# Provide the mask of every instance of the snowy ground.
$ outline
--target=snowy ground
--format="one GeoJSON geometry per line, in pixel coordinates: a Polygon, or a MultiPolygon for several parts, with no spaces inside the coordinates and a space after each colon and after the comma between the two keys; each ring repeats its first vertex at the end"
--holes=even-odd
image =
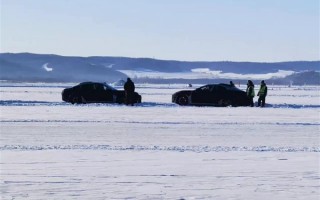
{"type": "Polygon", "coordinates": [[[73,84],[13,84],[3,82],[0,86],[1,136],[0,141],[1,169],[0,190],[2,199],[280,199],[295,199],[318,200],[320,196],[320,98],[319,87],[314,86],[304,87],[291,87],[269,86],[268,107],[264,108],[238,107],[217,108],[213,107],[181,107],[171,103],[171,94],[182,89],[186,89],[184,85],[138,85],[137,90],[142,95],[143,103],[134,107],[106,104],[72,105],[61,101],[61,92],[63,88],[73,84]]]}

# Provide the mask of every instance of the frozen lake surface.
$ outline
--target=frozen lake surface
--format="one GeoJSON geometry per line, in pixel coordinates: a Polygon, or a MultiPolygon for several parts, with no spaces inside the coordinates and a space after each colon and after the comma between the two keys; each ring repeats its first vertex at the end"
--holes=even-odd
{"type": "Polygon", "coordinates": [[[1,199],[160,199],[296,199],[319,200],[320,194],[320,88],[316,86],[291,87],[269,86],[267,101],[268,105],[264,108],[238,107],[217,108],[213,107],[182,107],[171,103],[171,95],[175,92],[187,88],[183,85],[137,85],[136,91],[141,94],[143,103],[132,107],[123,105],[101,104],[73,105],[61,101],[62,88],[74,85],[59,83],[52,84],[10,83],[3,82],[0,86],[1,135],[0,142],[1,166],[1,178],[0,183],[1,199]]]}

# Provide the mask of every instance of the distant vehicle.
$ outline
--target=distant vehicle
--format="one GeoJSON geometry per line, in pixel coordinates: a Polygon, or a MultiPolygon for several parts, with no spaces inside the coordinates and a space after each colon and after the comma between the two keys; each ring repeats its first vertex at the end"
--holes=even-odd
{"type": "MultiPolygon", "coordinates": [[[[62,100],[66,102],[69,102],[73,104],[76,103],[117,103],[121,104],[125,102],[125,94],[124,90],[117,90],[114,88],[105,83],[91,82],[83,82],[73,87],[64,89],[62,92],[62,100]]],[[[134,102],[137,103],[141,103],[141,95],[139,95],[136,91],[134,94],[134,102]]]]}
{"type": "Polygon", "coordinates": [[[250,104],[249,100],[245,92],[235,87],[228,84],[208,84],[194,90],[185,90],[177,92],[172,95],[172,102],[181,105],[189,105],[210,106],[249,106],[250,104]]]}

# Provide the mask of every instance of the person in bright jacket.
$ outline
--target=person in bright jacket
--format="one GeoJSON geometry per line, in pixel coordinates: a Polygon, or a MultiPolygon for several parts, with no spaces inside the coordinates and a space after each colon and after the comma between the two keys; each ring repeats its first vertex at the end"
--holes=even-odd
{"type": "Polygon", "coordinates": [[[260,86],[259,92],[258,92],[257,96],[259,96],[258,101],[258,106],[264,107],[265,105],[265,99],[267,95],[267,89],[268,89],[264,81],[265,80],[262,80],[260,86]]]}
{"type": "Polygon", "coordinates": [[[249,98],[250,102],[250,106],[253,107],[254,105],[253,99],[255,95],[254,86],[253,82],[250,80],[248,80],[247,85],[246,94],[247,92],[247,97],[249,98]]]}
{"type": "Polygon", "coordinates": [[[124,84],[125,96],[125,101],[126,105],[127,105],[131,104],[133,107],[134,101],[134,96],[135,86],[131,79],[129,78],[127,78],[127,82],[124,84]]]}

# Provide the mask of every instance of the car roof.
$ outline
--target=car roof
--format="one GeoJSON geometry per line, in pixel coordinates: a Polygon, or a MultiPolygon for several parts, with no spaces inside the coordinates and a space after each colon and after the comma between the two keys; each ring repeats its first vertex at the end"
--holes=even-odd
{"type": "Polygon", "coordinates": [[[78,84],[79,86],[82,85],[95,84],[99,84],[103,85],[112,90],[117,90],[105,82],[80,82],[82,83],[78,84]]]}
{"type": "Polygon", "coordinates": [[[81,85],[92,84],[96,82],[82,82],[78,84],[81,85]]]}
{"type": "Polygon", "coordinates": [[[208,84],[203,86],[221,86],[229,90],[241,91],[243,91],[238,88],[234,86],[229,85],[231,84],[220,83],[218,84],[208,84]]]}

